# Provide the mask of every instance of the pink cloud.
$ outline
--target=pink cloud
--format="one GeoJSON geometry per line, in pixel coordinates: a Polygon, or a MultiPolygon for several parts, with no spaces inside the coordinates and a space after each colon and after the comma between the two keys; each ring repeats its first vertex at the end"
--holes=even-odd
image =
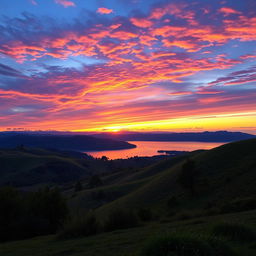
{"type": "Polygon", "coordinates": [[[136,26],[138,27],[147,28],[152,26],[153,24],[153,22],[147,19],[139,18],[134,18],[134,17],[130,19],[131,23],[136,26]]]}
{"type": "Polygon", "coordinates": [[[37,4],[36,0],[29,0],[31,4],[36,5],[37,5],[37,4]]]}
{"type": "Polygon", "coordinates": [[[222,14],[223,12],[225,16],[232,14],[240,14],[240,12],[228,7],[223,7],[219,10],[222,14]]]}
{"type": "Polygon", "coordinates": [[[114,10],[103,7],[101,7],[97,9],[97,13],[104,14],[109,14],[114,12],[112,11],[114,10]]]}
{"type": "Polygon", "coordinates": [[[70,7],[75,7],[76,6],[74,2],[66,0],[55,0],[55,3],[63,5],[65,8],[70,7]]]}

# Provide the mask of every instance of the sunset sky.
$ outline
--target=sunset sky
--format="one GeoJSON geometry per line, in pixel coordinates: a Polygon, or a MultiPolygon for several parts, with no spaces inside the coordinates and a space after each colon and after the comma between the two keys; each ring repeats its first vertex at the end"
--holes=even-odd
{"type": "Polygon", "coordinates": [[[0,130],[19,128],[35,130],[108,131],[128,130],[133,131],[190,131],[219,130],[242,131],[256,133],[256,0],[250,0],[183,0],[171,0],[165,1],[147,0],[0,0],[0,130]]]}

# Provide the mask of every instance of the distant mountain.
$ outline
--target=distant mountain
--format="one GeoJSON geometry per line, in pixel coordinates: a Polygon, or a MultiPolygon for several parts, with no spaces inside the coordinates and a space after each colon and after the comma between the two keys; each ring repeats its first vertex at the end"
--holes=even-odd
{"type": "Polygon", "coordinates": [[[100,138],[104,138],[121,140],[128,141],[187,141],[210,142],[230,142],[255,138],[256,136],[250,134],[239,132],[218,131],[214,132],[210,132],[206,131],[207,132],[195,132],[173,133],[131,133],[127,132],[121,133],[106,133],[96,134],[93,136],[100,138]]]}
{"type": "Polygon", "coordinates": [[[13,148],[22,145],[26,147],[31,147],[66,150],[87,151],[108,150],[127,149],[136,147],[135,145],[128,143],[124,141],[120,141],[106,138],[96,138],[92,136],[82,135],[63,135],[41,134],[36,134],[13,132],[4,132],[0,134],[0,148],[13,148]]]}

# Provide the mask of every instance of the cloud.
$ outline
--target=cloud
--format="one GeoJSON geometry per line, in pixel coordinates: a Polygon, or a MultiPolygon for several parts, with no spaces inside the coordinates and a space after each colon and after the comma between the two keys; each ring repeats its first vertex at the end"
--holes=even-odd
{"type": "Polygon", "coordinates": [[[65,7],[65,8],[70,7],[75,7],[76,6],[74,2],[66,0],[55,0],[55,3],[59,4],[65,7]]]}
{"type": "Polygon", "coordinates": [[[104,14],[109,14],[114,12],[112,11],[114,10],[103,7],[101,7],[97,9],[97,13],[104,14]]]}
{"type": "Polygon", "coordinates": [[[0,75],[8,76],[13,77],[24,77],[24,75],[19,71],[13,68],[6,65],[0,63],[0,75]]]}
{"type": "Polygon", "coordinates": [[[240,12],[228,7],[223,7],[219,9],[219,12],[223,13],[226,17],[227,16],[231,14],[241,14],[241,12],[240,12]]]}
{"type": "Polygon", "coordinates": [[[130,19],[131,23],[138,27],[146,28],[151,27],[154,23],[151,21],[147,19],[143,18],[138,18],[134,17],[130,19]]]}
{"type": "MultiPolygon", "coordinates": [[[[126,16],[108,15],[96,15],[92,12],[68,22],[58,22],[54,19],[45,19],[26,13],[18,18],[5,18],[1,25],[1,30],[4,36],[0,40],[1,61],[12,59],[16,61],[15,68],[0,63],[0,73],[2,77],[0,81],[0,117],[5,116],[5,124],[9,126],[16,124],[26,127],[50,127],[54,129],[70,129],[104,127],[113,124],[127,125],[134,122],[150,122],[170,119],[229,112],[247,112],[255,107],[255,67],[251,66],[255,54],[249,46],[255,41],[255,18],[244,11],[240,10],[238,15],[232,11],[209,6],[196,3],[166,2],[142,14],[135,11],[126,16]],[[72,66],[74,62],[79,62],[79,65],[72,66]],[[24,70],[26,77],[19,70],[24,70]],[[29,72],[31,66],[34,70],[29,72]]],[[[107,9],[106,14],[113,10],[107,9]]]]}
{"type": "Polygon", "coordinates": [[[28,0],[32,3],[31,4],[35,5],[39,4],[35,1],[37,0],[28,0]]]}
{"type": "Polygon", "coordinates": [[[230,85],[238,85],[245,84],[253,82],[256,82],[256,66],[252,66],[251,68],[234,72],[231,73],[226,76],[218,78],[218,79],[209,83],[209,85],[221,85],[225,86],[230,85]]]}

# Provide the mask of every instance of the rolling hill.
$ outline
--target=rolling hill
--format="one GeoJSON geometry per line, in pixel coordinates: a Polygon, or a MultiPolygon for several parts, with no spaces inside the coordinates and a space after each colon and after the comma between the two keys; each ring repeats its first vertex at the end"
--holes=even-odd
{"type": "Polygon", "coordinates": [[[92,136],[82,135],[66,135],[44,134],[29,133],[15,132],[2,132],[0,135],[0,148],[14,148],[21,145],[28,147],[44,148],[51,149],[69,150],[82,151],[113,150],[122,149],[127,149],[136,147],[136,146],[127,142],[110,139],[96,138],[92,136]]]}
{"type": "Polygon", "coordinates": [[[252,139],[228,144],[209,150],[202,151],[189,156],[189,158],[194,160],[199,173],[196,182],[196,188],[197,192],[192,204],[190,203],[191,199],[189,194],[181,185],[178,181],[184,161],[179,161],[173,166],[169,160],[165,160],[158,164],[146,169],[146,171],[136,174],[138,178],[147,178],[147,182],[141,186],[115,201],[98,209],[98,212],[103,213],[116,206],[136,208],[137,207],[162,207],[172,197],[178,198],[183,208],[206,207],[210,201],[213,204],[223,205],[231,200],[241,198],[255,197],[256,193],[255,181],[256,179],[256,139],[252,139]],[[162,169],[157,171],[154,175],[150,175],[157,165],[158,165],[162,166],[162,169]]]}
{"type": "Polygon", "coordinates": [[[203,132],[192,132],[174,133],[176,132],[170,133],[164,133],[166,132],[158,133],[154,133],[146,132],[148,133],[136,132],[127,132],[123,132],[115,133],[105,133],[95,134],[94,136],[101,138],[105,138],[112,139],[128,141],[187,141],[210,142],[229,142],[250,139],[255,137],[255,135],[239,132],[220,131],[210,132],[207,131],[203,132]]]}
{"type": "MultiPolygon", "coordinates": [[[[65,240],[59,240],[54,236],[40,237],[28,240],[8,243],[0,245],[0,252],[4,255],[48,256],[59,255],[92,255],[96,256],[104,254],[114,256],[140,256],[140,250],[147,239],[154,235],[169,233],[174,234],[188,234],[201,237],[206,236],[213,236],[213,228],[220,223],[229,223],[238,225],[237,230],[227,232],[242,232],[243,228],[242,224],[252,227],[250,232],[256,232],[256,221],[255,217],[256,205],[256,139],[251,139],[231,143],[209,150],[191,152],[187,155],[164,159],[147,167],[122,170],[102,176],[103,184],[97,187],[89,188],[85,186],[82,190],[75,193],[73,189],[64,189],[64,193],[72,210],[84,212],[89,212],[94,215],[99,223],[104,223],[112,212],[118,209],[122,209],[127,212],[132,211],[137,213],[141,209],[149,209],[152,213],[152,219],[148,221],[142,221],[138,227],[115,230],[111,232],[106,231],[96,235],[65,240]],[[191,160],[195,165],[195,192],[193,195],[180,181],[181,174],[184,170],[184,164],[191,160]],[[44,251],[40,250],[43,246],[44,251]]],[[[234,249],[237,256],[254,256],[256,252],[255,242],[243,242],[220,237],[218,239],[234,249]]],[[[228,256],[234,254],[222,254],[228,256]]],[[[216,253],[212,255],[223,255],[216,253]]]]}

